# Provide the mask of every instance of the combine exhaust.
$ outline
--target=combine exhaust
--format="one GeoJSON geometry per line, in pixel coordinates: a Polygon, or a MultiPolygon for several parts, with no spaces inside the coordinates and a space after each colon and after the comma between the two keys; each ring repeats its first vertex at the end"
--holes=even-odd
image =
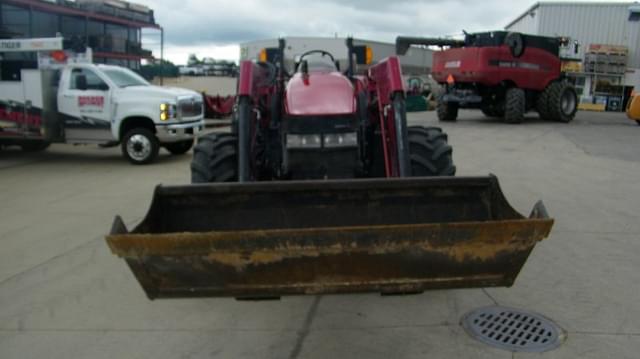
{"type": "Polygon", "coordinates": [[[149,298],[205,297],[270,298],[286,295],[367,292],[379,292],[384,294],[415,293],[430,289],[511,286],[536,243],[547,237],[553,224],[541,202],[535,206],[530,218],[525,218],[509,205],[501,192],[497,178],[491,176],[472,178],[422,178],[244,183],[226,183],[156,188],[152,205],[144,221],[129,233],[118,216],[107,240],[113,253],[125,259],[149,298]]]}

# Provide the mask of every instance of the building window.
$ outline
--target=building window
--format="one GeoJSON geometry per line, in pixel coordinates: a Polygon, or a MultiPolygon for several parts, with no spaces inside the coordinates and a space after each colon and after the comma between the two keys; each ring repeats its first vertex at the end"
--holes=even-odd
{"type": "Polygon", "coordinates": [[[128,32],[128,28],[124,26],[117,25],[111,24],[107,24],[105,29],[107,35],[110,39],[111,43],[111,52],[122,53],[126,53],[127,51],[128,32]]]}
{"type": "Polygon", "coordinates": [[[60,27],[63,37],[69,39],[75,36],[86,36],[85,20],[81,18],[77,17],[65,16],[61,16],[60,21],[61,26],[60,27]]]}
{"type": "Polygon", "coordinates": [[[56,33],[57,33],[59,28],[58,23],[58,15],[37,11],[33,11],[32,37],[55,37],[56,33]]]}
{"type": "Polygon", "coordinates": [[[29,20],[29,10],[25,8],[2,4],[1,7],[3,29],[10,37],[19,38],[26,38],[30,37],[29,20]]]}

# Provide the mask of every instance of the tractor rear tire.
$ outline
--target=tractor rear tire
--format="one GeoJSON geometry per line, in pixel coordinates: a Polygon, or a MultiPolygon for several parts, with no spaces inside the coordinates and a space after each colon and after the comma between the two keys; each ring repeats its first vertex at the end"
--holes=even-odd
{"type": "Polygon", "coordinates": [[[437,105],[437,113],[439,121],[446,122],[453,122],[457,120],[459,107],[457,103],[447,102],[440,100],[437,105]]]}
{"type": "Polygon", "coordinates": [[[194,149],[194,155],[191,165],[191,183],[238,182],[238,139],[236,135],[228,133],[222,133],[220,134],[212,134],[201,137],[197,145],[194,149]]]}
{"type": "Polygon", "coordinates": [[[455,176],[456,168],[453,162],[452,155],[452,148],[448,143],[448,137],[440,128],[430,127],[413,126],[408,128],[408,138],[411,161],[412,175],[414,177],[455,176]]]}
{"type": "Polygon", "coordinates": [[[636,120],[636,122],[639,126],[640,124],[640,120],[636,120]]]}
{"type": "Polygon", "coordinates": [[[506,91],[505,108],[505,112],[504,119],[506,123],[515,124],[522,123],[526,109],[526,102],[525,93],[523,89],[517,88],[511,88],[506,91]]]}
{"type": "Polygon", "coordinates": [[[548,104],[549,118],[554,121],[566,123],[571,122],[574,118],[578,108],[578,103],[577,94],[573,86],[566,82],[554,82],[548,86],[548,104]]]}

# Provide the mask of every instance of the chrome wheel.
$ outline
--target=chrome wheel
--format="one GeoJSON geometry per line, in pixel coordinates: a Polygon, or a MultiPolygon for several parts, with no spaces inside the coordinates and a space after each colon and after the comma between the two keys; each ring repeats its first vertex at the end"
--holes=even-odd
{"type": "Polygon", "coordinates": [[[128,139],[127,144],[127,152],[131,158],[137,161],[142,162],[146,160],[151,154],[153,149],[150,139],[143,135],[139,134],[135,134],[128,139]]]}

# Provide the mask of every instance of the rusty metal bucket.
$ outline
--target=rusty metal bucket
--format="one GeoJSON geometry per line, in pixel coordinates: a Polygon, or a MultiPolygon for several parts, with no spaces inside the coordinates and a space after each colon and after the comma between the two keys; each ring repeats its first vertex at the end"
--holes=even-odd
{"type": "Polygon", "coordinates": [[[278,182],[195,185],[156,188],[152,205],[144,221],[129,233],[118,216],[107,241],[113,253],[125,259],[149,298],[224,296],[240,298],[265,298],[299,294],[378,292],[391,294],[420,292],[428,289],[500,286],[511,286],[536,243],[547,237],[553,224],[541,202],[536,205],[530,218],[526,219],[507,204],[495,176],[472,178],[421,178],[369,180],[278,182]]]}

